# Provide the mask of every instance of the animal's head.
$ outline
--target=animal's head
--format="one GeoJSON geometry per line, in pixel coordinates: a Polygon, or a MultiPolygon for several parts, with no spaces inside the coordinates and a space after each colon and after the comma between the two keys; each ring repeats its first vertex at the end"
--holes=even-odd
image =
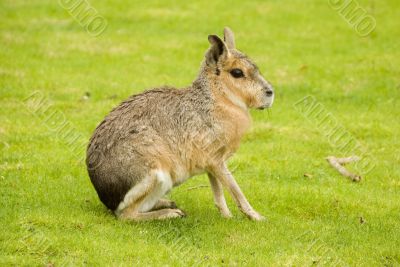
{"type": "Polygon", "coordinates": [[[210,49],[206,52],[205,68],[208,78],[211,82],[213,87],[222,88],[226,97],[236,105],[246,108],[255,108],[262,109],[271,107],[274,99],[274,93],[271,85],[261,74],[257,66],[246,56],[235,48],[235,41],[233,32],[227,26],[224,30],[224,41],[215,35],[209,35],[208,39],[211,45],[210,49]]]}

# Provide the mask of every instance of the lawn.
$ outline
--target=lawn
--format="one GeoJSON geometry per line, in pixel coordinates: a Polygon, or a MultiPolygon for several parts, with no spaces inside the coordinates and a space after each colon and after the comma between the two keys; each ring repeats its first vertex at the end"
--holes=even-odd
{"type": "Polygon", "coordinates": [[[65,6],[67,1],[33,0],[0,0],[0,151],[0,266],[185,266],[189,265],[212,266],[400,266],[400,3],[396,0],[352,0],[376,22],[376,29],[365,35],[331,3],[340,1],[295,0],[291,1],[93,1],[87,2],[107,26],[104,31],[96,33],[65,6]],[[229,165],[249,201],[268,220],[261,222],[250,221],[240,213],[226,192],[233,219],[223,219],[215,207],[206,175],[195,177],[171,192],[170,197],[188,214],[187,218],[155,222],[135,223],[118,221],[100,202],[89,180],[84,162],[86,144],[95,127],[112,108],[130,95],[160,85],[187,86],[194,80],[208,45],[207,34],[220,34],[227,24],[235,31],[237,47],[256,61],[263,74],[275,86],[276,96],[273,108],[267,111],[252,111],[253,125],[229,165]],[[364,176],[360,183],[350,181],[328,165],[325,159],[328,155],[349,156],[354,154],[369,160],[367,167],[351,163],[349,169],[364,176]],[[355,146],[344,149],[331,133],[334,128],[325,124],[309,109],[310,103],[330,117],[355,146]]]}

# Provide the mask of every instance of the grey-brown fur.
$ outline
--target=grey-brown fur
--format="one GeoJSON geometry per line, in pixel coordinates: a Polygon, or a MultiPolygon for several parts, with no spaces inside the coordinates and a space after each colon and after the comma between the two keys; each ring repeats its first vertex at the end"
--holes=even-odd
{"type": "Polygon", "coordinates": [[[153,144],[158,139],[178,154],[177,144],[185,145],[189,141],[185,139],[186,135],[194,130],[199,132],[205,123],[211,124],[210,111],[213,103],[208,91],[203,89],[205,82],[200,79],[191,87],[181,90],[173,88],[162,88],[150,90],[138,95],[134,95],[112,110],[95,130],[88,147],[88,163],[90,163],[90,155],[96,155],[95,162],[88,165],[89,175],[102,201],[109,209],[114,210],[122,200],[127,191],[145,176],[146,170],[141,171],[136,168],[132,168],[133,165],[151,166],[151,162],[142,162],[141,155],[148,154],[147,147],[153,144]]]}
{"type": "Polygon", "coordinates": [[[94,132],[87,149],[87,165],[90,178],[102,202],[120,217],[136,220],[169,218],[183,216],[182,212],[176,208],[172,202],[159,200],[155,205],[145,211],[139,210],[159,196],[153,192],[169,188],[169,179],[175,186],[192,176],[206,171],[209,175],[217,206],[223,215],[229,217],[230,214],[220,189],[221,184],[229,189],[242,211],[252,219],[263,218],[252,209],[225,168],[225,162],[237,149],[239,142],[249,123],[249,114],[242,106],[262,108],[272,105],[272,100],[264,95],[266,90],[271,90],[270,86],[259,74],[258,70],[252,62],[234,48],[233,32],[226,28],[226,37],[230,40],[227,47],[218,37],[209,37],[211,45],[197,78],[190,87],[179,89],[163,87],[132,96],[111,111],[99,125],[94,132]],[[248,80],[237,81],[227,74],[231,64],[240,64],[247,72],[248,80]],[[230,83],[238,84],[242,82],[245,89],[239,93],[231,91],[230,83]],[[137,193],[134,188],[139,188],[137,193]],[[132,195],[127,195],[130,190],[132,195]]]}

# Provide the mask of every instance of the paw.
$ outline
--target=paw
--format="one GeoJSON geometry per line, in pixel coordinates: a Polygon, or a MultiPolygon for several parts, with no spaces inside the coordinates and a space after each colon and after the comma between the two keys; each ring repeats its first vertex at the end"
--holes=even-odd
{"type": "Polygon", "coordinates": [[[174,201],[170,201],[169,204],[169,208],[173,209],[177,209],[177,206],[175,202],[174,201]]]}
{"type": "Polygon", "coordinates": [[[221,211],[221,215],[223,218],[227,218],[228,219],[233,217],[230,211],[224,211],[226,212],[221,211]]]}
{"type": "Polygon", "coordinates": [[[168,213],[164,216],[163,215],[163,219],[177,218],[186,217],[185,211],[184,213],[182,210],[178,209],[170,209],[168,213]]]}
{"type": "Polygon", "coordinates": [[[246,214],[248,218],[254,221],[261,221],[266,220],[266,218],[258,213],[259,212],[253,211],[251,211],[246,214]]]}
{"type": "Polygon", "coordinates": [[[216,203],[215,205],[219,211],[222,217],[225,218],[231,218],[233,217],[229,209],[229,208],[222,206],[221,206],[216,203]]]}
{"type": "Polygon", "coordinates": [[[177,206],[175,202],[170,200],[164,199],[160,199],[154,206],[151,210],[156,211],[154,210],[167,209],[177,209],[177,206]]]}

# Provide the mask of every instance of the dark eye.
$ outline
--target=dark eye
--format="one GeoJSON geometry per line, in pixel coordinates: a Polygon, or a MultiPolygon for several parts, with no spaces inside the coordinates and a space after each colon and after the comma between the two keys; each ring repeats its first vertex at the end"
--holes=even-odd
{"type": "Polygon", "coordinates": [[[240,69],[232,69],[230,72],[231,75],[235,78],[239,78],[244,77],[244,74],[242,70],[240,69]]]}

